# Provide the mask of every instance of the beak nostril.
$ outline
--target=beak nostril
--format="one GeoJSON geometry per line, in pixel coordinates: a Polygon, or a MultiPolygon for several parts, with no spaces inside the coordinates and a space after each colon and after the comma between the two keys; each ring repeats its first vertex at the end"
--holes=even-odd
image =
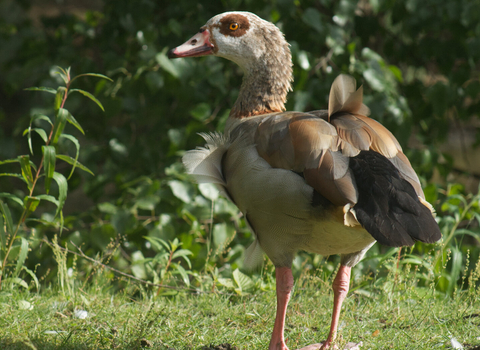
{"type": "Polygon", "coordinates": [[[193,39],[191,42],[192,45],[195,45],[197,43],[197,39],[193,39]]]}

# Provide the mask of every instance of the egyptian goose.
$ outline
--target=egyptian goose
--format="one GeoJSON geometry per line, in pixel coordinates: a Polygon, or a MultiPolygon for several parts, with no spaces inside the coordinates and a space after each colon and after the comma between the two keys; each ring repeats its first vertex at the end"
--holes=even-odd
{"type": "Polygon", "coordinates": [[[426,201],[418,178],[394,136],[378,122],[367,117],[369,110],[362,102],[363,97],[362,88],[357,89],[353,77],[341,75],[334,81],[330,91],[328,110],[308,112],[285,112],[284,104],[292,81],[292,64],[289,46],[280,30],[274,25],[249,12],[228,12],[212,17],[190,40],[168,52],[170,58],[212,55],[223,57],[237,63],[245,72],[238,98],[231,110],[224,133],[203,134],[207,146],[187,152],[183,158],[187,171],[195,176],[198,182],[215,183],[223,193],[238,206],[256,237],[255,241],[245,252],[247,267],[263,262],[263,251],[270,258],[276,268],[277,311],[269,349],[288,349],[284,339],[285,314],[293,285],[291,267],[295,252],[303,250],[324,255],[341,254],[341,265],[333,283],[334,305],[330,331],[325,342],[308,346],[302,349],[329,349],[335,339],[342,303],[348,292],[351,268],[361,260],[368,249],[377,241],[386,246],[396,247],[411,245],[416,241],[431,243],[440,239],[441,234],[432,213],[432,208],[426,201]]]}

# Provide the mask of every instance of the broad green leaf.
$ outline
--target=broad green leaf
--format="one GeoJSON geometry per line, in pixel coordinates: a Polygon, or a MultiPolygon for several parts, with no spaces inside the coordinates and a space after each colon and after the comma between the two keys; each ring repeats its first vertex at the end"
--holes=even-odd
{"type": "Polygon", "coordinates": [[[246,291],[254,287],[254,283],[250,277],[244,274],[237,268],[233,273],[233,275],[234,279],[238,286],[241,291],[246,291]]]}
{"type": "Polygon", "coordinates": [[[218,278],[218,282],[222,285],[229,289],[235,289],[235,286],[233,280],[228,278],[218,278]]]}
{"type": "Polygon", "coordinates": [[[55,94],[56,94],[56,90],[52,88],[46,87],[29,87],[31,88],[26,88],[23,90],[30,91],[41,91],[50,93],[55,94]]]}
{"type": "Polygon", "coordinates": [[[6,279],[2,282],[5,284],[16,284],[21,286],[27,289],[28,289],[28,284],[23,280],[17,277],[11,277],[6,279]]]}
{"type": "Polygon", "coordinates": [[[59,201],[54,197],[50,195],[43,194],[41,195],[35,196],[41,200],[45,200],[50,202],[56,205],[57,206],[59,205],[59,201]]]}
{"type": "Polygon", "coordinates": [[[19,156],[18,158],[20,162],[22,173],[22,175],[26,182],[29,190],[30,192],[32,189],[34,180],[30,164],[30,159],[28,155],[23,155],[25,156],[19,156]]]}
{"type": "Polygon", "coordinates": [[[63,223],[63,215],[61,212],[63,208],[67,196],[68,188],[68,184],[67,180],[62,174],[55,172],[54,171],[53,178],[57,184],[59,189],[58,204],[57,210],[55,215],[56,217],[60,214],[61,220],[63,223]]]}
{"type": "Polygon", "coordinates": [[[140,251],[135,251],[131,256],[132,260],[131,269],[134,276],[141,279],[147,279],[147,274],[146,272],[144,263],[145,259],[142,252],[140,251]]]}
{"type": "Polygon", "coordinates": [[[25,238],[21,237],[21,245],[19,255],[18,255],[16,267],[14,275],[16,277],[18,277],[27,257],[28,251],[28,242],[25,238]]]}
{"type": "Polygon", "coordinates": [[[317,9],[310,7],[304,11],[302,18],[302,21],[306,24],[313,28],[318,32],[322,34],[323,34],[324,30],[322,23],[325,23],[324,22],[321,17],[320,13],[317,9]]]}
{"type": "Polygon", "coordinates": [[[179,274],[182,278],[185,285],[189,286],[190,284],[190,280],[186,271],[180,264],[171,264],[173,265],[172,268],[176,270],[174,271],[179,274]]]}
{"type": "Polygon", "coordinates": [[[117,232],[121,234],[125,234],[132,231],[138,223],[136,218],[133,214],[129,209],[125,209],[121,208],[111,218],[111,223],[117,232]]]}
{"type": "Polygon", "coordinates": [[[156,54],[155,58],[160,67],[172,75],[176,78],[180,77],[179,76],[179,73],[177,69],[173,63],[168,58],[164,52],[163,52],[156,54]]]}
{"type": "Polygon", "coordinates": [[[186,184],[186,183],[176,180],[172,180],[168,182],[168,184],[172,191],[175,197],[179,198],[181,200],[186,203],[190,203],[192,199],[193,195],[193,189],[186,184]]]}
{"type": "Polygon", "coordinates": [[[154,237],[144,236],[144,238],[148,240],[152,245],[157,252],[160,252],[165,250],[170,251],[170,245],[164,240],[160,238],[156,237],[154,237]]]}
{"type": "Polygon", "coordinates": [[[89,173],[92,175],[94,175],[94,173],[89,169],[80,163],[75,159],[67,155],[56,155],[56,158],[60,159],[64,161],[73,166],[72,172],[70,174],[68,178],[68,180],[71,176],[75,167],[77,167],[84,171],[89,173]]]}
{"type": "Polygon", "coordinates": [[[7,236],[12,234],[14,233],[14,229],[13,222],[10,211],[7,204],[0,200],[0,212],[2,213],[5,220],[6,226],[6,232],[7,236]]]}
{"type": "Polygon", "coordinates": [[[57,90],[56,97],[55,95],[54,107],[55,111],[58,111],[61,107],[65,97],[65,92],[66,94],[67,90],[65,87],[59,87],[57,90]]]}
{"type": "Polygon", "coordinates": [[[182,249],[175,251],[171,258],[173,259],[181,257],[186,261],[189,266],[190,269],[191,267],[191,263],[189,258],[188,257],[189,255],[193,255],[193,253],[189,250],[185,249],[182,249]]]}
{"type": "Polygon", "coordinates": [[[0,173],[0,177],[5,176],[11,177],[15,177],[20,179],[25,182],[25,180],[21,174],[13,173],[0,173]]]}
{"type": "Polygon", "coordinates": [[[19,204],[23,209],[24,204],[21,198],[18,197],[14,195],[9,193],[3,192],[4,193],[0,193],[0,197],[7,198],[12,200],[16,203],[19,204]]]}
{"type": "Polygon", "coordinates": [[[217,199],[219,196],[219,191],[215,185],[210,183],[202,183],[198,185],[198,187],[202,195],[207,198],[213,201],[217,199]]]}
{"type": "Polygon", "coordinates": [[[35,128],[31,130],[34,131],[42,138],[42,139],[46,144],[48,140],[48,137],[44,129],[39,128],[35,128]]]}
{"type": "Polygon", "coordinates": [[[160,196],[158,195],[147,195],[147,196],[140,198],[138,198],[135,202],[135,206],[139,208],[139,209],[150,210],[150,211],[154,210],[156,205],[160,202],[160,196]]]}
{"type": "Polygon", "coordinates": [[[94,77],[96,77],[108,80],[108,81],[113,82],[113,80],[107,76],[101,74],[93,73],[85,73],[74,77],[71,81],[71,83],[75,80],[81,77],[89,76],[94,77]]]}
{"type": "Polygon", "coordinates": [[[53,126],[53,124],[51,120],[48,116],[40,114],[34,114],[31,118],[30,124],[33,124],[37,119],[39,120],[43,120],[47,122],[51,125],[53,126]]]}
{"type": "Polygon", "coordinates": [[[235,231],[234,227],[225,223],[218,223],[213,226],[213,243],[218,247],[222,247],[225,243],[229,237],[232,237],[235,231]]]}
{"type": "Polygon", "coordinates": [[[68,122],[78,129],[81,133],[85,135],[85,133],[83,129],[79,123],[76,120],[70,113],[68,113],[67,120],[68,122]]]}
{"type": "Polygon", "coordinates": [[[204,121],[210,117],[211,115],[211,111],[210,104],[206,103],[200,103],[194,107],[190,112],[193,118],[200,121],[204,121]]]}
{"type": "Polygon", "coordinates": [[[393,65],[389,65],[388,68],[393,74],[397,80],[398,82],[403,83],[403,79],[402,72],[397,66],[393,65]]]}
{"type": "Polygon", "coordinates": [[[104,110],[104,108],[100,101],[94,96],[90,93],[86,91],[78,89],[71,89],[69,93],[76,92],[78,92],[87,97],[97,104],[102,110],[103,112],[104,110]]]}
{"type": "MultiPolygon", "coordinates": [[[[80,148],[80,144],[77,139],[73,136],[68,134],[63,134],[62,133],[61,138],[65,138],[71,141],[75,145],[76,149],[75,163],[72,168],[71,172],[68,177],[69,180],[72,175],[76,166],[77,161],[79,156],[80,148]]],[[[93,176],[93,173],[92,174],[93,176]]]]}
{"type": "Polygon", "coordinates": [[[32,129],[30,124],[30,126],[26,129],[24,130],[23,135],[24,137],[27,133],[28,135],[28,143],[30,152],[33,156],[33,150],[31,136],[31,132],[34,131],[41,136],[41,137],[46,144],[48,140],[48,138],[46,133],[44,129],[38,128],[36,128],[32,129]]]}
{"type": "Polygon", "coordinates": [[[300,67],[305,70],[309,70],[311,66],[308,58],[307,52],[302,50],[298,53],[298,57],[297,57],[300,67]]]}
{"type": "Polygon", "coordinates": [[[367,58],[365,59],[372,60],[378,62],[384,63],[384,60],[378,53],[367,47],[364,47],[361,53],[362,57],[367,58]]]}
{"type": "Polygon", "coordinates": [[[26,196],[24,199],[24,207],[26,210],[26,217],[28,216],[35,211],[38,206],[39,202],[40,204],[40,199],[37,197],[30,196],[26,196]]]}
{"type": "Polygon", "coordinates": [[[19,300],[18,302],[18,306],[19,310],[33,310],[34,306],[29,302],[25,300],[19,300]]]}
{"type": "Polygon", "coordinates": [[[370,87],[374,90],[381,92],[385,89],[385,79],[382,72],[379,72],[378,70],[371,68],[364,70],[363,75],[365,79],[368,83],[370,87]]]}
{"type": "Polygon", "coordinates": [[[51,145],[56,145],[57,144],[59,139],[62,134],[67,121],[68,117],[70,114],[67,109],[60,108],[57,113],[52,134],[51,145]]]}
{"type": "Polygon", "coordinates": [[[55,171],[56,155],[55,147],[53,146],[42,146],[42,149],[44,157],[44,162],[45,184],[45,189],[47,194],[49,193],[51,181],[53,177],[55,171]]]}
{"type": "Polygon", "coordinates": [[[118,209],[114,204],[107,202],[103,202],[105,203],[101,203],[97,204],[97,206],[100,211],[100,212],[108,214],[115,214],[118,210],[118,209]]]}

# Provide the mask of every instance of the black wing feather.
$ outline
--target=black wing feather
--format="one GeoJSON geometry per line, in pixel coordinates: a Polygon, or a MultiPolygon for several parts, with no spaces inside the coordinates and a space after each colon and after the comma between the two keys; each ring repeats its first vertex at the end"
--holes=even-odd
{"type": "Polygon", "coordinates": [[[410,183],[401,177],[399,172],[387,158],[377,152],[371,151],[361,151],[357,156],[350,158],[350,167],[354,174],[358,191],[358,201],[355,207],[357,219],[364,228],[380,243],[387,246],[396,247],[414,244],[416,240],[428,243],[433,243],[442,237],[438,226],[429,209],[421,203],[416,192],[410,183]]]}

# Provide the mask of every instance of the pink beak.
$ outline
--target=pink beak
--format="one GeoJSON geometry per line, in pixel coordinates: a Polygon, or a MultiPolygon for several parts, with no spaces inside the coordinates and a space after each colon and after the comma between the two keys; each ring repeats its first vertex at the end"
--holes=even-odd
{"type": "Polygon", "coordinates": [[[183,44],[173,49],[168,52],[168,58],[191,57],[195,57],[209,55],[213,53],[214,45],[209,41],[210,36],[210,32],[206,29],[201,29],[199,32],[183,44]]]}

